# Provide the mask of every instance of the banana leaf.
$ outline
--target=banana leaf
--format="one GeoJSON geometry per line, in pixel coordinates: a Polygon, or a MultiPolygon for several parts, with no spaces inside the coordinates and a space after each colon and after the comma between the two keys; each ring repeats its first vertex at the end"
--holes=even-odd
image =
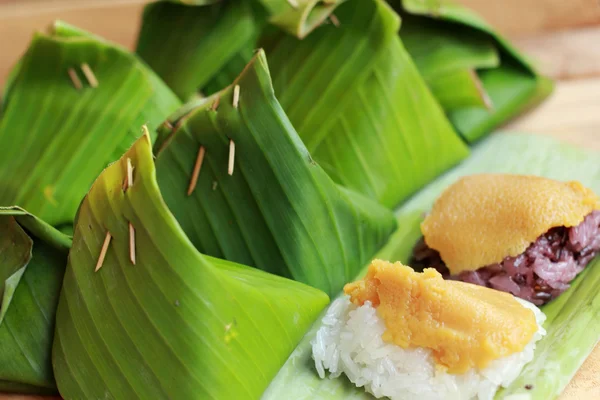
{"type": "Polygon", "coordinates": [[[447,29],[430,19],[404,15],[401,31],[402,40],[420,72],[423,76],[436,98],[447,112],[457,109],[471,106],[481,108],[491,106],[487,93],[483,90],[480,79],[475,71],[484,68],[497,68],[500,63],[500,57],[492,39],[460,26],[447,29]]]}
{"type": "Polygon", "coordinates": [[[428,182],[467,156],[468,150],[446,119],[443,112],[426,86],[398,37],[399,18],[385,2],[375,0],[347,1],[336,10],[340,23],[339,27],[323,26],[302,41],[287,35],[268,43],[267,50],[276,94],[288,116],[315,159],[338,183],[368,196],[389,207],[394,207],[428,182]]]}
{"type": "Polygon", "coordinates": [[[149,135],[143,135],[119,161],[110,166],[100,175],[83,201],[77,216],[73,241],[57,312],[56,331],[53,350],[53,365],[59,391],[65,399],[125,398],[130,399],[182,399],[203,398],[248,399],[259,397],[305,332],[328,302],[326,294],[303,284],[272,275],[259,270],[201,254],[196,250],[166,206],[159,191],[149,135]],[[97,264],[108,231],[111,235],[102,264],[97,264]],[[129,162],[134,175],[129,179],[129,162]],[[135,232],[132,246],[131,226],[135,232]]]}
{"type": "Polygon", "coordinates": [[[306,283],[330,293],[337,293],[348,279],[352,278],[386,241],[395,228],[395,220],[392,212],[374,202],[335,184],[310,156],[274,95],[264,52],[259,51],[233,85],[209,98],[198,101],[178,114],[171,124],[182,127],[168,137],[159,132],[161,143],[157,143],[157,178],[166,202],[192,242],[202,253],[252,266],[306,283]],[[206,149],[198,180],[190,194],[189,187],[200,146],[206,149]],[[234,172],[229,175],[230,141],[235,144],[234,172]],[[239,87],[239,102],[236,108],[233,104],[234,85],[239,87]]]}
{"type": "Polygon", "coordinates": [[[51,357],[52,342],[54,331],[54,318],[71,239],[18,207],[0,208],[0,392],[10,392],[48,394],[57,393],[52,370],[51,357]]]}
{"type": "MultiPolygon", "coordinates": [[[[434,201],[446,187],[464,175],[487,172],[533,174],[560,180],[578,180],[598,193],[600,189],[600,153],[577,148],[551,138],[528,135],[497,134],[477,146],[469,159],[427,187],[397,210],[399,229],[376,257],[396,261],[408,262],[414,245],[420,237],[419,225],[425,212],[429,210],[434,201]]],[[[521,395],[530,400],[545,400],[557,397],[564,389],[575,373],[600,339],[600,293],[597,289],[600,284],[600,259],[597,258],[579,275],[568,290],[557,299],[542,307],[547,319],[544,326],[548,334],[537,343],[534,360],[526,366],[518,378],[506,389],[498,392],[496,399],[507,398],[511,395],[521,395]]],[[[319,326],[320,318],[308,332],[264,394],[263,400],[286,398],[317,400],[356,399],[374,399],[361,388],[357,388],[344,377],[336,379],[319,379],[312,359],[310,342],[314,337],[319,326]]],[[[364,274],[364,269],[356,278],[364,274]]]]}
{"type": "Polygon", "coordinates": [[[542,101],[552,90],[552,82],[538,73],[530,62],[506,40],[484,21],[468,9],[446,0],[390,0],[391,4],[400,11],[403,19],[407,21],[407,29],[402,28],[400,35],[406,44],[408,50],[421,70],[426,76],[458,73],[466,77],[466,72],[471,72],[472,79],[468,80],[463,79],[461,84],[450,79],[443,87],[440,83],[431,86],[434,92],[443,105],[452,123],[468,142],[473,142],[481,138],[502,123],[542,101]],[[482,63],[482,57],[486,46],[489,54],[489,45],[500,60],[499,64],[482,63]],[[453,99],[456,91],[466,92],[465,85],[469,86],[470,101],[466,101],[465,95],[460,95],[458,99],[453,99]],[[479,91],[479,105],[476,100],[479,91]]]}
{"type": "Polygon", "coordinates": [[[49,34],[36,33],[27,52],[16,67],[4,98],[2,117],[0,121],[0,147],[3,152],[0,161],[0,205],[18,204],[53,225],[72,222],[79,203],[100,171],[109,163],[119,158],[140,133],[139,127],[146,122],[152,132],[169,115],[180,106],[179,101],[151,70],[127,51],[59,21],[53,25],[49,34]],[[81,66],[85,63],[89,66],[98,83],[96,88],[87,80],[81,66]],[[70,79],[69,73],[76,73],[82,87],[78,90],[70,79]]]}
{"type": "Polygon", "coordinates": [[[200,91],[204,92],[204,86],[209,85],[209,90],[216,91],[228,85],[241,71],[253,54],[260,31],[265,19],[249,0],[221,2],[207,6],[175,4],[171,2],[159,2],[150,4],[145,7],[136,51],[180,98],[187,101],[200,91]],[[234,75],[223,86],[215,88],[218,83],[218,76],[222,69],[234,69],[234,75]]]}
{"type": "Polygon", "coordinates": [[[328,18],[332,18],[332,24],[337,24],[337,17],[333,13],[338,6],[348,0],[255,0],[267,10],[270,22],[286,32],[295,36],[301,39],[305,37],[315,29],[325,23],[328,18]]]}

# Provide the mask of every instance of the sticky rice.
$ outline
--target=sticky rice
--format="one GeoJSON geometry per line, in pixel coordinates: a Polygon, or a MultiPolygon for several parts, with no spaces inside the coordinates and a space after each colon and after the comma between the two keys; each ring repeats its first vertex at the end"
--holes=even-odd
{"type": "Polygon", "coordinates": [[[546,333],[542,326],[546,316],[536,307],[527,301],[516,299],[525,307],[533,311],[538,327],[537,331],[522,351],[492,361],[482,370],[473,368],[463,374],[451,374],[446,372],[435,363],[431,350],[424,348],[403,348],[394,344],[384,342],[382,336],[387,328],[369,300],[360,306],[351,303],[348,296],[343,296],[332,303],[322,321],[322,325],[311,344],[316,368],[321,378],[336,378],[343,374],[358,387],[362,387],[377,398],[388,397],[394,400],[425,399],[474,399],[485,400],[492,399],[499,387],[505,387],[515,380],[525,365],[532,360],[536,344],[546,333]]]}

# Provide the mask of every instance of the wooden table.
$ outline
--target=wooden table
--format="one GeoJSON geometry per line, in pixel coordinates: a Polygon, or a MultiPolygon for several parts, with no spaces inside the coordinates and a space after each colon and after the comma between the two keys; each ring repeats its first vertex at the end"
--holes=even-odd
{"type": "MultiPolygon", "coordinates": [[[[540,61],[541,69],[558,80],[556,90],[552,97],[541,106],[506,126],[503,130],[551,136],[590,148],[600,149],[600,7],[597,0],[506,0],[502,2],[491,2],[487,0],[459,0],[483,14],[506,34],[515,40],[516,45],[540,61]]],[[[60,18],[131,48],[135,42],[143,0],[44,0],[0,0],[0,47],[2,54],[0,61],[0,88],[4,81],[10,68],[26,48],[33,31],[43,29],[54,19],[60,18]],[[90,7],[94,8],[93,14],[88,11],[90,7]]],[[[559,400],[600,400],[600,349],[598,345],[562,395],[559,400]]],[[[0,395],[1,400],[41,400],[40,396],[0,395]]]]}

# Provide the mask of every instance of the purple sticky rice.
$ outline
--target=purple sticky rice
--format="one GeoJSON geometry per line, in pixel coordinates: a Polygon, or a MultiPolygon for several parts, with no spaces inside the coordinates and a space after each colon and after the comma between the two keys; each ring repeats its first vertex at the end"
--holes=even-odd
{"type": "Polygon", "coordinates": [[[580,224],[571,228],[561,227],[553,228],[541,236],[520,255],[513,257],[506,257],[502,262],[485,266],[473,271],[464,271],[456,275],[451,275],[438,252],[428,247],[422,238],[413,249],[413,266],[436,268],[445,278],[458,280],[505,291],[537,305],[541,305],[555,298],[568,288],[570,283],[600,251],[600,211],[596,210],[586,216],[580,224]]]}

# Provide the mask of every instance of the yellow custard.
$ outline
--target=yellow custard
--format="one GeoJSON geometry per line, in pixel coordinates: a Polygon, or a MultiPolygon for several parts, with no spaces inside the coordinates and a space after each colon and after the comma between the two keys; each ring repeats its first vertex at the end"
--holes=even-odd
{"type": "Polygon", "coordinates": [[[586,215],[600,208],[598,198],[592,191],[576,181],[562,182],[535,176],[499,174],[480,174],[462,178],[445,190],[435,203],[430,213],[420,226],[426,243],[429,247],[438,251],[442,259],[452,274],[474,270],[484,266],[500,262],[506,257],[513,257],[522,253],[540,236],[552,228],[561,226],[570,227],[580,224],[586,215]]]}
{"type": "Polygon", "coordinates": [[[485,368],[491,361],[523,350],[538,329],[534,313],[520,304],[512,295],[487,288],[458,281],[445,281],[435,269],[427,269],[421,274],[399,263],[393,264],[385,261],[374,260],[368,270],[367,276],[363,279],[345,286],[344,292],[349,295],[352,303],[362,305],[369,300],[387,327],[382,340],[405,348],[418,347],[431,349],[438,365],[447,368],[449,373],[463,373],[474,367],[485,368]]]}

